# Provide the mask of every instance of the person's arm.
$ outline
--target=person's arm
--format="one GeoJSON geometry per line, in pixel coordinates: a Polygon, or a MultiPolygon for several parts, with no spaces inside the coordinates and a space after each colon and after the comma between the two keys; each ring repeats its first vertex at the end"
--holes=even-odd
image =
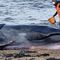
{"type": "Polygon", "coordinates": [[[57,11],[53,16],[54,18],[57,14],[57,11]]]}
{"type": "Polygon", "coordinates": [[[56,23],[55,16],[57,15],[57,11],[53,16],[48,19],[48,20],[51,24],[55,24],[56,23]]]}

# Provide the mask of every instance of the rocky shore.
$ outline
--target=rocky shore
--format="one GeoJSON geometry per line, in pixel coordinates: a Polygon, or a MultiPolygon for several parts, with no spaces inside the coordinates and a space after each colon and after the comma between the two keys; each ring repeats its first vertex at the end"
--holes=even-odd
{"type": "Polygon", "coordinates": [[[60,60],[60,50],[56,50],[46,49],[21,49],[19,50],[0,50],[0,60],[60,60]]]}

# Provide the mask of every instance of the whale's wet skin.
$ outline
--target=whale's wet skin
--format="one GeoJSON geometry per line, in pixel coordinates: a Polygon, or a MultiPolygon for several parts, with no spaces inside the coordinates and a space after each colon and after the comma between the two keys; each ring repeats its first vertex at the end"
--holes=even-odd
{"type": "Polygon", "coordinates": [[[18,49],[18,48],[23,48],[24,47],[24,48],[28,48],[32,46],[44,46],[48,48],[54,48],[52,47],[53,45],[56,46],[55,48],[57,48],[57,46],[58,44],[60,44],[60,30],[58,30],[47,26],[35,26],[35,25],[32,25],[32,26],[31,25],[14,25],[13,27],[11,24],[10,26],[4,25],[4,26],[1,26],[2,28],[0,29],[0,49],[4,48],[4,49],[6,48],[7,49],[8,48],[14,49],[17,48],[18,49]],[[11,41],[15,41],[12,44],[11,41]],[[1,46],[4,46],[4,47],[1,47],[1,46]],[[7,45],[6,44],[7,44],[7,45]],[[56,45],[57,44],[57,45],[56,45]],[[5,46],[6,45],[6,46],[5,46]]]}

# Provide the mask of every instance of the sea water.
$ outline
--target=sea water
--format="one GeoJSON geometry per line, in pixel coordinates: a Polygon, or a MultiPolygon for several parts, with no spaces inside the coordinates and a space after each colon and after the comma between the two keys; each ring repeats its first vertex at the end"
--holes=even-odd
{"type": "Polygon", "coordinates": [[[34,24],[37,25],[49,25],[48,20],[55,12],[55,10],[54,5],[53,5],[51,0],[0,0],[0,23],[4,23],[8,25],[9,25],[13,24],[11,25],[21,25],[19,24],[26,25],[34,24]]]}

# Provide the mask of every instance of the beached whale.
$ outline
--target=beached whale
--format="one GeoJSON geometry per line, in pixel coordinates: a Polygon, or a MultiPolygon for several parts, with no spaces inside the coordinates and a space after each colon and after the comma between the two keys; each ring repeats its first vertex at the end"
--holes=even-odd
{"type": "Polygon", "coordinates": [[[5,48],[7,46],[7,47],[11,46],[10,48],[15,48],[16,47],[16,48],[20,48],[20,47],[26,47],[26,46],[29,47],[32,44],[32,45],[50,45],[50,44],[59,43],[60,42],[60,30],[59,29],[52,28],[47,26],[37,26],[37,25],[4,25],[4,24],[1,24],[1,29],[0,29],[2,33],[0,35],[2,35],[2,38],[3,38],[3,36],[6,37],[4,39],[0,39],[0,47],[2,49],[2,48],[5,48]],[[10,41],[12,41],[12,42],[15,41],[15,43],[12,43],[10,41]],[[4,35],[2,35],[3,33],[4,35]],[[1,43],[3,43],[3,45],[1,43]],[[7,41],[7,44],[6,41],[7,41]],[[1,47],[4,46],[4,47],[1,47]],[[8,38],[8,39],[7,38],[8,38]],[[3,42],[4,42],[4,43],[3,42]]]}

